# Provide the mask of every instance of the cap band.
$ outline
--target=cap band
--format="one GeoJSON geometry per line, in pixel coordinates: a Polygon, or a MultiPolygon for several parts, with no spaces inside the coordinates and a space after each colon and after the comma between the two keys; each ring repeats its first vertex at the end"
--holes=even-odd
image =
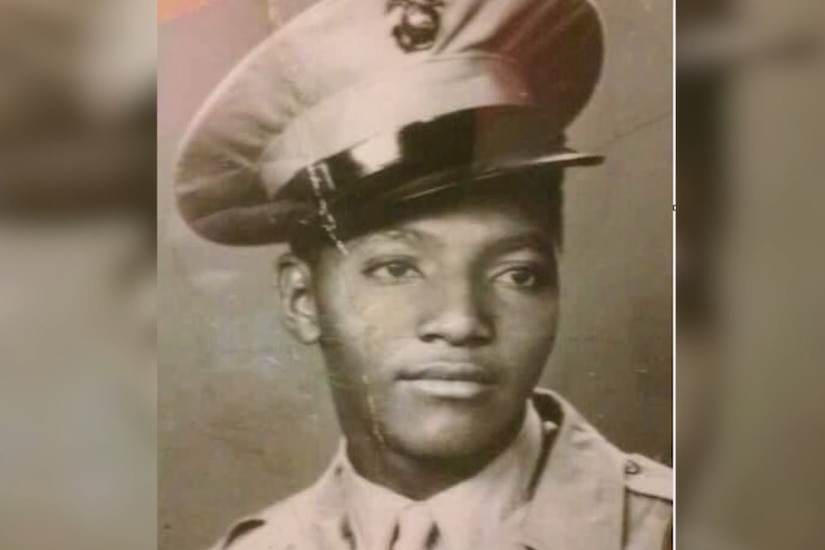
{"type": "Polygon", "coordinates": [[[329,157],[378,135],[390,133],[415,121],[425,121],[453,112],[492,106],[528,106],[534,103],[517,66],[509,58],[486,54],[475,54],[434,58],[405,65],[389,74],[384,73],[363,85],[350,87],[304,112],[285,129],[266,149],[262,158],[262,167],[266,173],[265,180],[270,190],[290,180],[298,171],[317,159],[329,157]]]}
{"type": "Polygon", "coordinates": [[[453,113],[429,122],[412,124],[398,132],[377,137],[348,150],[302,168],[287,184],[278,186],[284,196],[302,196],[311,191],[326,197],[337,198],[362,189],[376,189],[383,186],[395,186],[419,179],[462,170],[476,178],[494,174],[511,169],[551,164],[563,165],[597,163],[601,157],[570,151],[563,146],[563,135],[553,131],[550,121],[533,108],[486,108],[453,113]],[[324,174],[323,180],[319,181],[318,174],[324,174]]]}

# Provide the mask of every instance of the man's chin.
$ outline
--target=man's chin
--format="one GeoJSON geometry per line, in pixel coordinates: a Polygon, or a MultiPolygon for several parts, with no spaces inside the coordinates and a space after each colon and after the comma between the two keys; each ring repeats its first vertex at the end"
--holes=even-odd
{"type": "Polygon", "coordinates": [[[460,460],[485,454],[492,448],[498,446],[503,436],[493,425],[478,418],[469,421],[463,418],[439,418],[438,421],[417,421],[393,430],[388,430],[387,438],[389,443],[404,455],[419,458],[423,460],[444,461],[460,460]]]}

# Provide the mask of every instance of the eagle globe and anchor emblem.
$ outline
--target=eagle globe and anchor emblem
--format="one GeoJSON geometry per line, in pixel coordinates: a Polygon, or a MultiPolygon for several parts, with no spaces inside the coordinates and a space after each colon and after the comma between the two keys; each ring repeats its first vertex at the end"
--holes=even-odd
{"type": "Polygon", "coordinates": [[[400,11],[400,20],[393,29],[393,35],[401,49],[408,53],[418,51],[426,50],[433,46],[441,25],[441,11],[445,6],[445,0],[390,0],[387,6],[387,12],[400,11]]]}

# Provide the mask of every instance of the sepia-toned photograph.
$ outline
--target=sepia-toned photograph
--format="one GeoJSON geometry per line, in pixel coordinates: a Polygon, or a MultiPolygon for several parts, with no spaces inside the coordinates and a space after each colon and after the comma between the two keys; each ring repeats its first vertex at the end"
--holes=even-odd
{"type": "Polygon", "coordinates": [[[196,0],[0,0],[0,550],[691,550],[822,550],[825,526],[825,379],[822,145],[825,141],[825,2],[810,0],[196,0]]]}
{"type": "Polygon", "coordinates": [[[673,547],[672,291],[673,281],[672,9],[669,3],[611,3],[587,0],[218,0],[160,3],[158,124],[160,320],[158,549],[468,550],[472,549],[659,550],[673,547]]]}

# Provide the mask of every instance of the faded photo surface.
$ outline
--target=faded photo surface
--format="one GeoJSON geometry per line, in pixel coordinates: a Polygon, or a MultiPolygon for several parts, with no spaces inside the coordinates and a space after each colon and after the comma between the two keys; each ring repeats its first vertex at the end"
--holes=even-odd
{"type": "Polygon", "coordinates": [[[667,3],[593,3],[587,0],[219,0],[161,3],[159,78],[159,261],[161,317],[159,336],[159,548],[434,550],[533,548],[658,550],[671,547],[672,527],[672,94],[672,11],[667,3]]]}

